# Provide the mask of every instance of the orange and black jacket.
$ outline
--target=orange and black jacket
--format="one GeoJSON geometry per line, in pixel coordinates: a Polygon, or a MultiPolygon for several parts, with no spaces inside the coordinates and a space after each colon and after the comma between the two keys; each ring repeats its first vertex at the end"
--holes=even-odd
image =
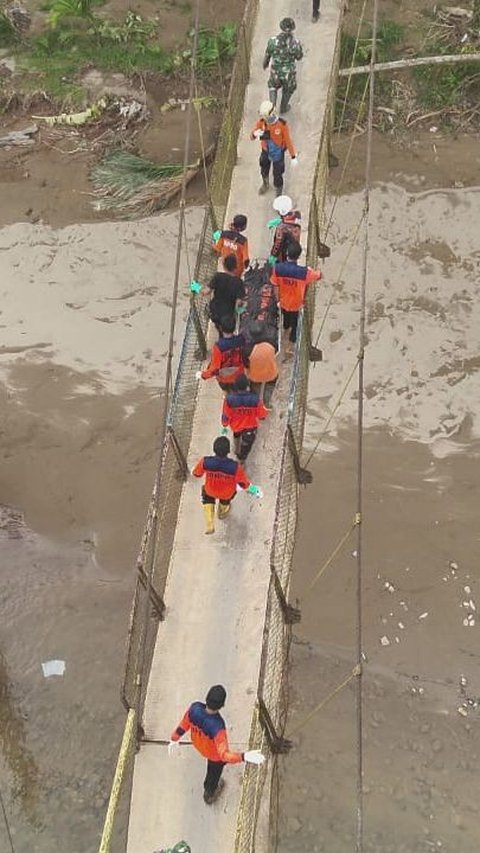
{"type": "Polygon", "coordinates": [[[237,485],[242,489],[248,489],[250,482],[243,468],[239,462],[227,457],[209,456],[204,456],[197,464],[191,473],[198,478],[205,476],[204,491],[210,497],[221,500],[231,500],[236,493],[237,485]]]}
{"type": "Polygon", "coordinates": [[[263,131],[260,140],[262,150],[268,153],[270,159],[274,161],[279,159],[284,151],[287,150],[292,158],[296,158],[296,152],[292,141],[288,124],[284,119],[279,118],[274,122],[270,123],[263,118],[259,118],[254,127],[251,133],[251,139],[255,139],[255,131],[259,130],[263,131]]]}
{"type": "Polygon", "coordinates": [[[273,244],[271,250],[271,255],[282,261],[286,261],[288,244],[291,238],[299,242],[301,237],[300,211],[291,211],[293,212],[282,217],[282,222],[276,227],[274,237],[273,244]]]}
{"type": "Polygon", "coordinates": [[[223,403],[222,418],[222,422],[223,426],[229,426],[234,434],[249,430],[257,429],[259,420],[263,419],[268,415],[268,411],[256,393],[244,391],[228,393],[223,403]]]}
{"type": "Polygon", "coordinates": [[[190,729],[192,743],[201,755],[213,762],[222,762],[231,764],[240,763],[244,760],[244,753],[230,751],[228,741],[225,723],[222,717],[219,713],[212,714],[207,712],[205,703],[195,701],[188,709],[177,727],[171,736],[172,741],[177,741],[190,729]]]}
{"type": "Polygon", "coordinates": [[[236,266],[234,274],[240,277],[249,265],[249,248],[247,238],[240,232],[233,229],[227,229],[221,231],[220,237],[213,246],[214,251],[223,258],[229,255],[234,255],[236,259],[236,266]]]}
{"type": "Polygon", "coordinates": [[[248,367],[248,358],[245,353],[246,342],[243,335],[232,335],[234,336],[220,338],[214,345],[212,349],[210,364],[206,369],[201,372],[202,379],[209,379],[215,376],[220,383],[229,385],[235,383],[239,376],[245,374],[245,367],[248,367]]]}
{"type": "Polygon", "coordinates": [[[286,311],[295,312],[299,311],[304,305],[307,288],[312,284],[322,278],[321,272],[306,266],[300,265],[295,261],[289,261],[285,262],[275,263],[270,280],[272,284],[278,288],[278,300],[281,308],[286,311]]]}

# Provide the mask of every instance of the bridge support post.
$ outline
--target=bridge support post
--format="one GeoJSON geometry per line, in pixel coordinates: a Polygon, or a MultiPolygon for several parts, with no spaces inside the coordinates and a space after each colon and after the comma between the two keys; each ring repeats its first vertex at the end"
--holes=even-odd
{"type": "Polygon", "coordinates": [[[285,623],[288,625],[292,625],[301,621],[301,613],[300,609],[293,606],[287,600],[277,573],[273,565],[271,568],[275,589],[282,611],[285,623]]]}
{"type": "Polygon", "coordinates": [[[260,696],[258,700],[259,706],[259,718],[268,740],[271,751],[274,754],[284,754],[289,752],[292,746],[292,742],[277,733],[274,724],[263,699],[260,696]]]}
{"type": "Polygon", "coordinates": [[[310,484],[313,480],[313,475],[309,470],[302,467],[300,463],[300,458],[292,428],[290,424],[288,424],[288,434],[289,446],[293,461],[296,477],[299,484],[304,485],[310,484]]]}

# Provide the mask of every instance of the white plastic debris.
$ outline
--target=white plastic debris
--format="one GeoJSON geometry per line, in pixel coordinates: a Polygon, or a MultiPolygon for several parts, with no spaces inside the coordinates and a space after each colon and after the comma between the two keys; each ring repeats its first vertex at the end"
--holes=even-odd
{"type": "Polygon", "coordinates": [[[464,585],[464,592],[468,595],[472,594],[471,593],[471,589],[470,586],[466,585],[465,587],[464,585]]]}
{"type": "Polygon", "coordinates": [[[469,600],[469,605],[471,610],[476,611],[476,606],[472,599],[469,600]]]}
{"type": "Polygon", "coordinates": [[[452,571],[452,572],[456,572],[458,569],[458,564],[454,561],[450,561],[449,566],[452,571]]]}
{"type": "Polygon", "coordinates": [[[459,681],[459,682],[462,687],[466,687],[467,685],[467,679],[465,676],[461,675],[459,681]]]}
{"type": "Polygon", "coordinates": [[[466,717],[468,714],[467,708],[463,706],[460,706],[458,709],[458,713],[463,716],[466,717]]]}
{"type": "Polygon", "coordinates": [[[405,601],[400,601],[400,605],[404,610],[406,612],[408,611],[408,607],[405,601]]]}
{"type": "Polygon", "coordinates": [[[392,593],[395,591],[395,587],[388,581],[387,580],[384,584],[384,588],[387,590],[391,593],[392,593]]]}
{"type": "Polygon", "coordinates": [[[382,646],[388,646],[390,645],[390,641],[388,637],[388,636],[385,635],[380,638],[380,642],[382,646]]]}
{"type": "Polygon", "coordinates": [[[429,615],[428,611],[426,611],[419,615],[419,621],[420,619],[424,619],[429,615]]]}
{"type": "Polygon", "coordinates": [[[43,672],[44,677],[47,678],[53,676],[63,676],[65,671],[66,665],[65,660],[49,660],[41,664],[43,672]]]}
{"type": "Polygon", "coordinates": [[[398,627],[402,630],[404,630],[405,627],[403,623],[402,622],[398,622],[398,627]]]}
{"type": "Polygon", "coordinates": [[[464,620],[463,618],[463,626],[468,627],[469,623],[469,621],[466,617],[464,620]]]}
{"type": "Polygon", "coordinates": [[[395,636],[395,641],[398,645],[400,642],[400,638],[397,636],[395,636]]]}

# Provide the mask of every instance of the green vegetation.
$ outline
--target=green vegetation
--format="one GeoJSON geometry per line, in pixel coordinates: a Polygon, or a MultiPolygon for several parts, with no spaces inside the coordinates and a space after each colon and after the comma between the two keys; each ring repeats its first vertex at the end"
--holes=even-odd
{"type": "Polygon", "coordinates": [[[157,164],[123,150],[116,150],[107,155],[92,171],[92,182],[97,193],[97,209],[112,209],[126,216],[137,215],[150,215],[153,211],[163,208],[167,204],[173,189],[178,189],[183,179],[183,164],[157,164]]]}
{"type": "MultiPolygon", "coordinates": [[[[189,70],[191,64],[193,32],[188,33],[186,46],[170,52],[160,46],[158,23],[146,20],[130,10],[123,21],[117,22],[96,14],[94,10],[103,0],[50,0],[46,6],[48,27],[29,41],[24,40],[16,49],[17,66],[23,73],[23,79],[15,81],[17,90],[29,91],[44,90],[52,99],[74,106],[85,101],[79,77],[87,67],[94,67],[102,71],[114,71],[128,75],[145,72],[156,72],[163,75],[180,74],[189,70]]],[[[236,49],[236,25],[228,24],[216,29],[201,29],[198,40],[197,65],[199,72],[205,77],[218,74],[219,67],[231,62],[236,49]]],[[[15,31],[7,18],[0,18],[0,37],[13,43],[15,31]]]]}
{"type": "MultiPolygon", "coordinates": [[[[421,66],[392,73],[383,72],[376,75],[375,87],[376,125],[390,129],[394,126],[401,131],[410,121],[417,123],[434,111],[442,114],[444,122],[458,123],[466,110],[475,111],[480,95],[480,69],[478,65],[468,61],[468,53],[479,50],[479,37],[467,20],[460,21],[447,10],[439,9],[433,13],[425,12],[421,18],[420,32],[416,32],[418,55],[465,54],[466,62],[461,64],[421,66]]],[[[346,78],[341,78],[337,90],[337,127],[341,122],[343,129],[362,123],[366,115],[368,74],[351,77],[350,84],[346,78]]],[[[404,28],[394,20],[385,20],[379,25],[376,58],[377,62],[393,61],[404,57],[404,28]]],[[[342,68],[369,64],[371,57],[372,33],[369,27],[364,26],[355,50],[355,36],[348,32],[342,32],[340,63],[342,68]]]]}
{"type": "Polygon", "coordinates": [[[13,46],[18,40],[18,35],[10,19],[7,15],[4,10],[0,8],[0,48],[13,46]]]}

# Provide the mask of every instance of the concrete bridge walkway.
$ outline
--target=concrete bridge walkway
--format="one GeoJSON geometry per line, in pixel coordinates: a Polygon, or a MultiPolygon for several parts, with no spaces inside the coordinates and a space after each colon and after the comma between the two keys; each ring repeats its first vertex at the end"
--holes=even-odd
{"type": "MultiPolygon", "coordinates": [[[[269,561],[279,474],[279,456],[285,420],[285,391],[289,383],[288,368],[285,364],[269,422],[262,425],[247,467],[250,478],[263,487],[264,497],[260,502],[243,493],[238,495],[227,521],[218,522],[215,536],[204,536],[199,482],[193,479],[184,486],[165,596],[167,615],[159,627],[144,714],[146,738],[167,740],[190,702],[203,698],[211,684],[224,683],[228,692],[225,714],[232,748],[242,750],[247,748],[258,681],[265,611],[270,574],[269,561]]],[[[301,163],[294,172],[287,161],[285,188],[302,211],[304,224],[308,222],[308,211],[342,5],[341,0],[322,0],[320,22],[311,24],[311,0],[261,0],[253,41],[251,79],[246,95],[243,125],[238,145],[238,162],[233,174],[229,213],[244,212],[249,218],[248,233],[252,257],[268,257],[271,237],[265,225],[272,216],[273,189],[264,197],[259,196],[259,143],[249,141],[249,133],[257,117],[259,104],[267,97],[267,75],[260,65],[268,36],[278,33],[278,21],[287,14],[296,19],[296,34],[304,44],[305,56],[298,69],[298,86],[288,118],[301,163]]],[[[233,849],[244,765],[228,766],[223,773],[226,785],[220,800],[212,808],[205,805],[201,794],[206,762],[189,746],[181,747],[176,757],[168,758],[166,746],[143,743],[135,761],[127,853],[149,853],[185,839],[195,853],[230,853],[233,849]]],[[[190,467],[209,450],[219,432],[221,395],[214,380],[201,383],[189,460],[190,467]]]]}

